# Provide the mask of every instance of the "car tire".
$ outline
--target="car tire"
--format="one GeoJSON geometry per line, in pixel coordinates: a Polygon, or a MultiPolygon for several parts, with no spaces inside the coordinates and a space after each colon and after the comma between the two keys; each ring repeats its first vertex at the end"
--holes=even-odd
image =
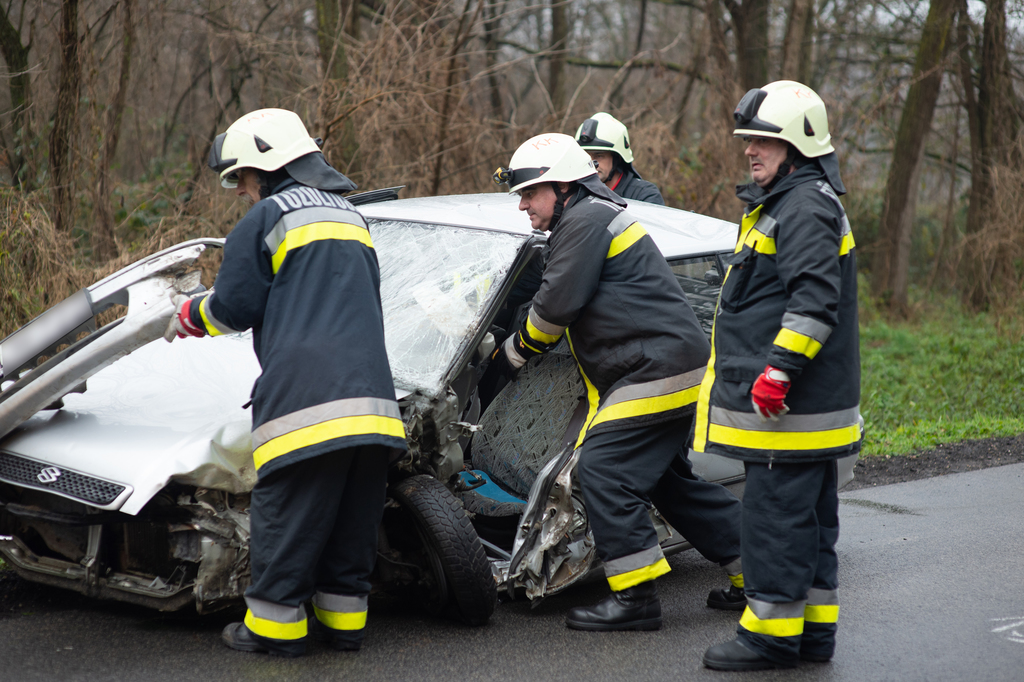
{"type": "Polygon", "coordinates": [[[497,602],[496,586],[487,556],[478,536],[461,504],[441,482],[427,475],[417,475],[403,480],[389,487],[389,495],[411,517],[420,543],[420,560],[433,575],[431,587],[421,588],[416,596],[428,611],[437,614],[450,613],[469,625],[481,625],[486,623],[493,612],[497,602]]]}

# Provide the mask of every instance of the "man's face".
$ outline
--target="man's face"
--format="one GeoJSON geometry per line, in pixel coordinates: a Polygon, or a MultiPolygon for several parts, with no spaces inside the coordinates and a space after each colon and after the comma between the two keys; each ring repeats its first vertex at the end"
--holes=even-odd
{"type": "Polygon", "coordinates": [[[789,143],[775,138],[753,137],[748,138],[748,144],[744,152],[749,160],[752,180],[760,187],[764,187],[771,183],[787,156],[789,143]]]}
{"type": "Polygon", "coordinates": [[[261,200],[260,191],[259,177],[257,172],[250,168],[242,168],[238,170],[238,181],[236,189],[237,196],[244,197],[244,199],[250,207],[261,200]]]}
{"type": "Polygon", "coordinates": [[[530,219],[532,228],[541,231],[548,231],[551,222],[557,197],[550,183],[544,183],[527,187],[519,192],[520,199],[519,210],[526,211],[530,219]]]}
{"type": "Polygon", "coordinates": [[[612,176],[614,171],[614,156],[612,152],[602,151],[587,150],[589,154],[595,163],[600,181],[604,183],[608,182],[612,176]]]}

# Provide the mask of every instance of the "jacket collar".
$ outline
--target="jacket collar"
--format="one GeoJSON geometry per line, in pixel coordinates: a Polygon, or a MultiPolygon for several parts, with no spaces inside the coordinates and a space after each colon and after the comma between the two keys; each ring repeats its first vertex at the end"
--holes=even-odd
{"type": "Polygon", "coordinates": [[[829,181],[825,172],[816,162],[799,168],[778,182],[772,190],[768,191],[760,187],[754,182],[736,186],[736,197],[748,204],[748,213],[759,205],[772,202],[796,186],[818,180],[829,181]]]}

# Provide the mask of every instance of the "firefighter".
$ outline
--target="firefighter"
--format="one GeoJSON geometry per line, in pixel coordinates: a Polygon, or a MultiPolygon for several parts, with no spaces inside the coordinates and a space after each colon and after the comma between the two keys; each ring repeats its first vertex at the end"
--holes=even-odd
{"type": "Polygon", "coordinates": [[[581,147],[586,150],[594,161],[600,181],[622,198],[664,205],[664,201],[658,187],[653,183],[643,180],[632,164],[634,157],[630,144],[628,131],[625,125],[609,114],[600,111],[582,123],[577,130],[576,139],[581,147]]]}
{"type": "Polygon", "coordinates": [[[244,595],[248,609],[243,622],[228,624],[221,638],[232,649],[288,656],[303,654],[309,633],[338,650],[358,650],[363,640],[371,573],[376,557],[377,532],[384,508],[388,458],[407,448],[385,348],[377,260],[365,220],[340,193],[356,186],[329,165],[295,112],[266,108],[243,116],[214,140],[208,165],[220,175],[221,184],[253,204],[226,239],[223,262],[211,292],[194,298],[180,297],[166,337],[218,335],[251,329],[254,348],[262,369],[252,395],[253,455],[258,481],[251,494],[251,584],[244,595]],[[311,599],[315,618],[307,625],[306,601],[311,599]]]}
{"type": "Polygon", "coordinates": [[[713,355],[701,387],[696,420],[694,449],[744,461],[747,476],[743,502],[742,549],[747,605],[737,627],[738,638],[706,650],[703,665],[722,671],[794,667],[800,660],[825,662],[833,657],[838,612],[836,543],[838,536],[837,459],[859,452],[861,436],[859,409],[859,342],[854,238],[839,196],[845,193],[829,131],[825,104],[814,91],[795,81],[778,81],[746,93],[735,110],[735,135],[746,139],[752,182],[737,188],[737,196],[747,204],[738,239],[720,295],[713,334],[713,355]]]}
{"type": "Polygon", "coordinates": [[[594,607],[574,607],[566,617],[568,627],[583,630],[652,630],[661,626],[661,611],[654,580],[670,570],[647,512],[651,502],[705,557],[725,567],[733,585],[713,591],[708,604],[720,608],[743,608],[739,539],[740,503],[727,489],[694,476],[687,455],[694,406],[710,349],[707,339],[668,264],[642,226],[624,210],[625,201],[600,182],[589,155],[569,135],[544,134],[526,141],[513,155],[509,168],[496,171],[495,178],[521,197],[519,207],[529,215],[533,229],[548,231],[550,254],[525,324],[499,347],[490,361],[513,373],[531,358],[552,349],[564,335],[585,384],[589,411],[575,447],[582,448],[578,470],[589,520],[612,594],[594,607]]]}

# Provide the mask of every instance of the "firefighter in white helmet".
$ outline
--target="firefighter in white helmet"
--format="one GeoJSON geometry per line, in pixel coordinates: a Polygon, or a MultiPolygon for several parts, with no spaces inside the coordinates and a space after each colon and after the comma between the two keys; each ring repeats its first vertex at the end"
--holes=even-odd
{"type": "Polygon", "coordinates": [[[704,665],[725,671],[793,667],[801,661],[828,661],[833,657],[838,613],[836,540],[839,536],[836,459],[858,453],[861,443],[859,404],[860,378],[855,239],[838,195],[845,193],[829,132],[825,104],[813,90],[795,81],[778,81],[746,93],[735,110],[735,135],[745,139],[752,183],[739,187],[736,195],[747,204],[735,252],[731,255],[715,318],[713,360],[703,381],[697,410],[694,449],[744,461],[747,475],[743,504],[743,549],[747,604],[737,629],[737,639],[707,649],[704,665]]]}
{"type": "Polygon", "coordinates": [[[356,188],[350,180],[329,166],[295,112],[265,108],[243,116],[214,141],[208,162],[226,188],[232,188],[253,205],[227,238],[223,262],[211,293],[180,301],[166,336],[213,336],[251,329],[254,348],[263,370],[252,396],[253,456],[258,480],[251,494],[251,584],[245,595],[248,609],[243,622],[228,625],[221,636],[229,648],[293,657],[304,652],[309,633],[338,650],[358,650],[363,639],[371,574],[376,559],[377,531],[384,510],[388,457],[407,447],[385,348],[377,260],[365,220],[339,192],[356,188]],[[311,600],[315,618],[307,625],[305,602],[311,600]]]}
{"type": "Polygon", "coordinates": [[[598,112],[581,124],[576,133],[576,139],[580,146],[589,153],[594,162],[599,178],[606,186],[624,199],[635,200],[664,205],[663,197],[655,184],[644,180],[633,167],[634,156],[630,143],[628,130],[625,125],[608,113],[598,112]]]}
{"type": "Polygon", "coordinates": [[[514,370],[553,347],[565,336],[587,389],[589,414],[575,445],[582,449],[578,469],[588,516],[612,594],[595,606],[571,608],[566,620],[568,627],[584,630],[650,630],[661,626],[661,611],[654,580],[670,570],[647,512],[650,500],[676,528],[685,528],[687,538],[705,557],[725,567],[733,586],[713,592],[708,605],[729,609],[744,605],[739,554],[739,501],[724,487],[706,482],[693,475],[687,453],[697,391],[709,356],[709,343],[668,264],[642,226],[624,210],[625,201],[600,182],[588,154],[570,136],[551,133],[529,139],[515,152],[508,168],[499,168],[494,177],[520,197],[519,208],[528,214],[534,229],[548,232],[550,253],[525,323],[498,348],[491,360],[514,370]]]}

